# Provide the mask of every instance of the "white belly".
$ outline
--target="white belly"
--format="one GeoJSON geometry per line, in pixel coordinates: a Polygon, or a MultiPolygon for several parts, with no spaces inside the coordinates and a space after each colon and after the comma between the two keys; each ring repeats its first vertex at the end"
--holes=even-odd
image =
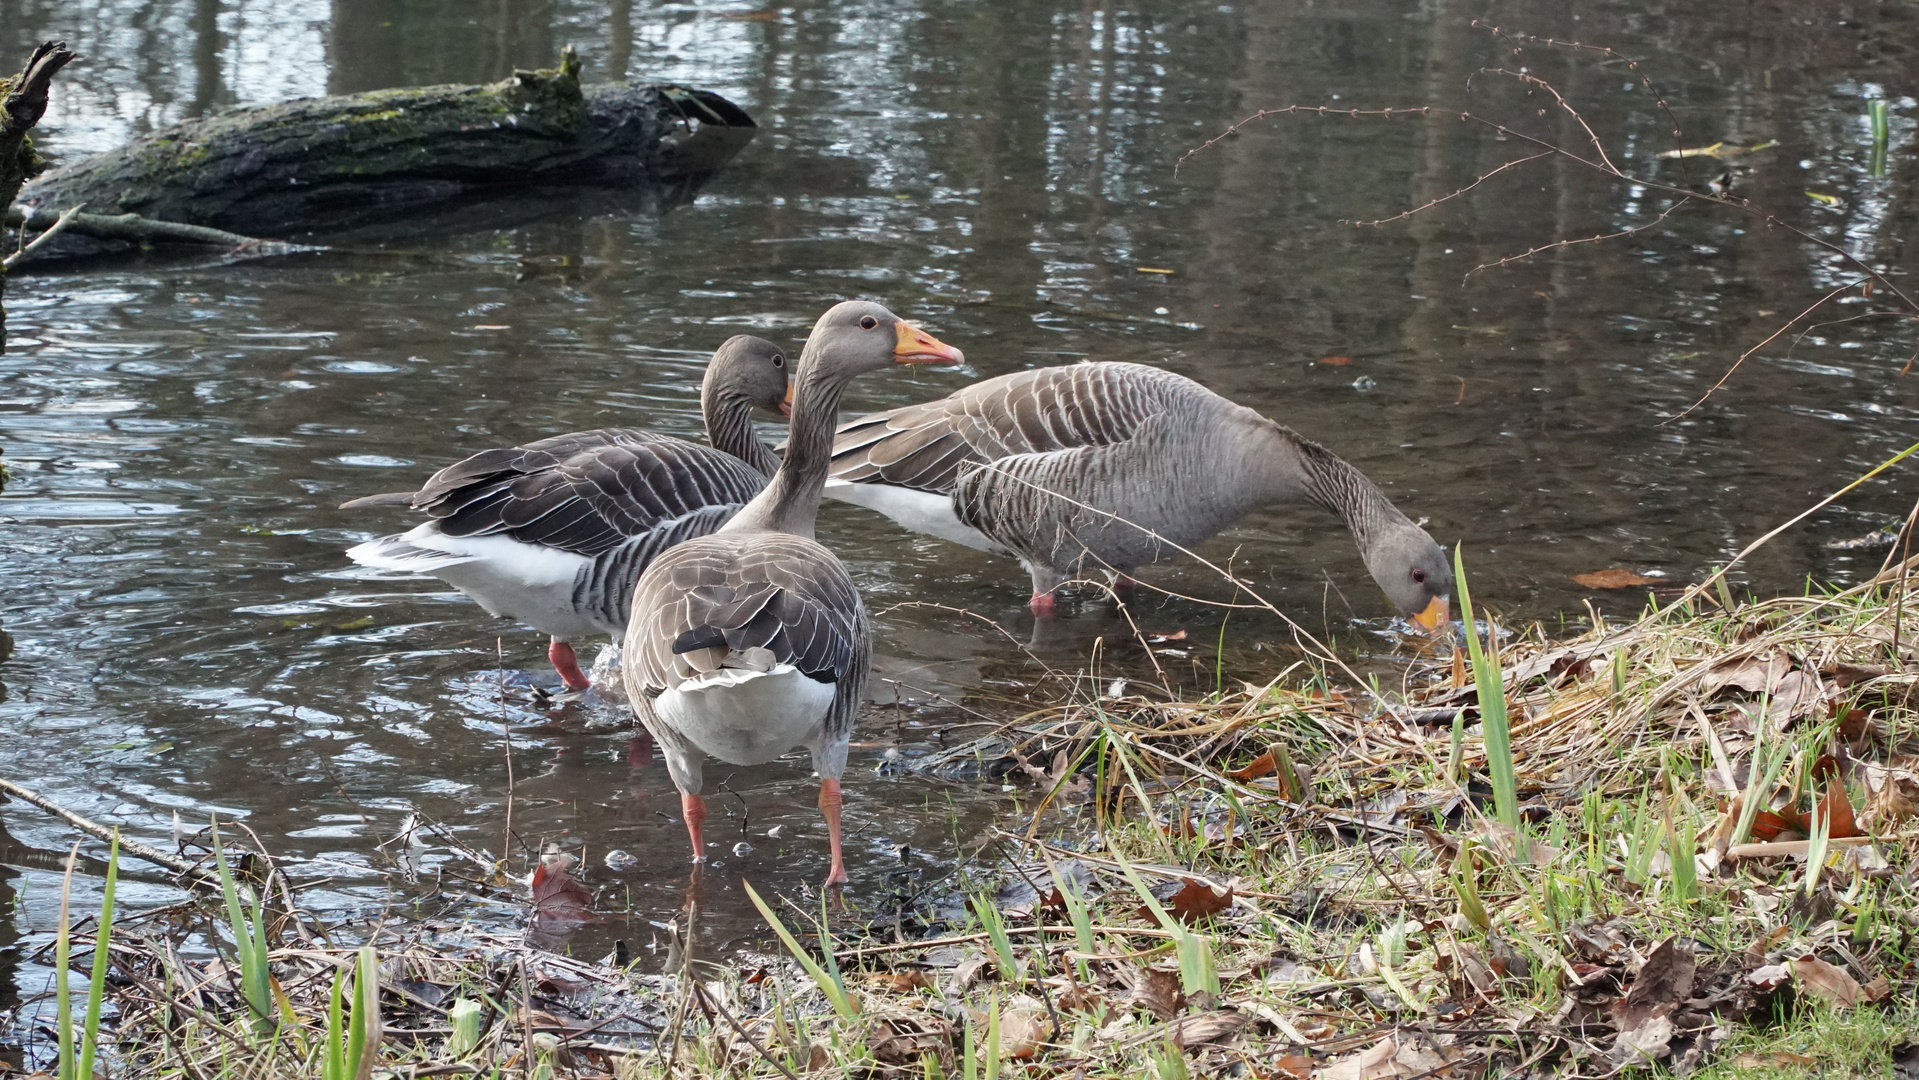
{"type": "Polygon", "coordinates": [[[589,557],[555,549],[523,543],[504,536],[451,537],[441,533],[434,523],[424,523],[403,535],[368,541],[346,552],[355,563],[381,569],[425,574],[440,579],[472,598],[492,615],[511,617],[562,640],[619,632],[622,628],[603,625],[573,604],[574,583],[591,564],[589,557]]]}
{"type": "Polygon", "coordinates": [[[867,507],[883,514],[909,530],[929,535],[987,552],[1006,553],[1007,549],[958,519],[950,495],[928,492],[880,483],[857,483],[829,478],[822,494],[836,500],[867,507]]]}
{"type": "Polygon", "coordinates": [[[780,665],[766,672],[723,669],[660,694],[653,704],[654,715],[711,756],[736,765],[763,764],[797,748],[817,749],[822,741],[825,716],[835,696],[835,685],[811,679],[790,665],[780,665]]]}

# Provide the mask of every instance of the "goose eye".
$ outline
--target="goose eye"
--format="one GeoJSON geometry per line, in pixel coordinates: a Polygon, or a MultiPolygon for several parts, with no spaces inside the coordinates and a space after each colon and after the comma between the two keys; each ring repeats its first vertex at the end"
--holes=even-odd
{"type": "Polygon", "coordinates": [[[878,320],[870,315],[860,317],[859,324],[862,329],[870,330],[875,329],[878,325],[878,320]]]}
{"type": "Polygon", "coordinates": [[[1427,573],[1422,569],[1415,569],[1411,571],[1411,577],[1414,583],[1424,585],[1427,580],[1427,573]]]}
{"type": "Polygon", "coordinates": [[[785,362],[783,355],[775,354],[772,358],[773,366],[777,368],[783,368],[785,362]]]}

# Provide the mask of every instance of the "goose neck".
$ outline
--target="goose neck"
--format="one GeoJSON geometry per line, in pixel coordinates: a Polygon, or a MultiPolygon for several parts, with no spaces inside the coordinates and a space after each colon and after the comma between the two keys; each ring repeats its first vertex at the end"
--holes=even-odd
{"type": "Polygon", "coordinates": [[[1368,551],[1383,531],[1393,524],[1407,520],[1380,488],[1357,468],[1324,447],[1275,424],[1270,426],[1263,449],[1270,462],[1265,472],[1278,482],[1274,501],[1310,503],[1339,516],[1353,534],[1362,553],[1368,551]]]}
{"type": "Polygon", "coordinates": [[[752,418],[752,404],[744,399],[722,393],[709,393],[702,388],[702,409],[708,441],[714,448],[738,458],[762,474],[771,477],[777,470],[781,460],[758,436],[752,418]]]}
{"type": "Polygon", "coordinates": [[[785,454],[767,487],[724,528],[728,531],[780,531],[812,538],[821,495],[830,467],[833,440],[839,405],[851,377],[803,362],[794,376],[793,409],[785,454]]]}

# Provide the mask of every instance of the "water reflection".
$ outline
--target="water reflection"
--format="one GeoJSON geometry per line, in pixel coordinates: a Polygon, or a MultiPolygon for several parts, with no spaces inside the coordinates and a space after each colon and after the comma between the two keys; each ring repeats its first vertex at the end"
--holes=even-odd
{"type": "MultiPolygon", "coordinates": [[[[1445,194],[1511,157],[1513,146],[1442,121],[1293,119],[1246,132],[1172,172],[1177,158],[1235,116],[1276,103],[1442,104],[1496,110],[1574,145],[1578,126],[1504,86],[1465,90],[1468,74],[1508,57],[1449,4],[794,3],[721,8],[625,3],[225,5],[107,1],[85,15],[0,0],[0,50],[65,35],[87,59],[63,74],[45,144],[63,154],[100,148],[214,102],[496,76],[579,42],[589,70],[710,87],[752,111],[764,133],[696,202],[659,219],[585,201],[408,246],[423,257],[113,267],[16,279],[9,291],[16,347],[0,360],[0,439],[18,478],[0,498],[1,617],[17,648],[0,666],[5,768],[87,815],[161,838],[174,812],[242,816],[274,848],[335,879],[330,911],[377,907],[392,882],[434,909],[510,921],[519,908],[458,898],[459,855],[436,844],[417,887],[379,846],[418,808],[478,850],[570,848],[615,916],[579,931],[576,948],[645,943],[685,899],[682,836],[671,786],[591,709],[546,710],[532,694],[542,643],[431,584],[365,576],[339,552],[403,521],[334,511],[343,497],[403,487],[468,450],[626,422],[694,435],[700,362],[740,329],[793,342],[832,299],[872,295],[966,348],[980,376],[1088,357],[1164,364],[1296,427],[1353,460],[1443,540],[1462,539],[1482,599],[1524,618],[1579,610],[1570,574],[1616,565],[1693,575],[1915,439],[1919,402],[1899,370],[1917,347],[1909,324],[1860,319],[1763,351],[1709,407],[1673,421],[1742,351],[1844,277],[1818,250],[1734,216],[1684,210],[1661,229],[1468,277],[1474,267],[1539,244],[1643,224],[1669,204],[1560,161],[1535,164],[1400,225],[1353,228],[1445,194]],[[515,837],[503,836],[511,741],[515,837]],[[613,847],[642,856],[637,867],[606,869],[613,847]]],[[[877,903],[908,848],[937,866],[968,856],[1007,796],[918,778],[892,761],[965,737],[961,725],[1045,699],[1044,667],[1211,685],[1224,614],[1194,602],[1148,596],[1133,614],[1143,631],[1189,635],[1148,652],[1105,604],[1034,634],[1013,563],[900,532],[855,508],[837,507],[820,524],[881,612],[876,704],[863,723],[846,805],[855,903],[877,903]]],[[[1564,10],[1495,4],[1494,22],[1617,46],[1654,74],[1689,143],[1781,141],[1742,166],[1739,191],[1892,265],[1910,223],[1910,150],[1882,181],[1866,178],[1856,119],[1867,81],[1906,103],[1913,27],[1785,8],[1726,13],[1724,5],[1582,5],[1564,10]]],[[[1384,608],[1336,520],[1306,512],[1258,514],[1205,548],[1311,629],[1368,652],[1384,608]]],[[[703,947],[751,928],[738,879],[796,891],[818,877],[826,846],[802,764],[720,772],[712,829],[750,847],[707,873],[703,947]]],[[[1911,485],[1894,473],[1761,551],[1739,580],[1763,592],[1876,568],[1880,552],[1824,549],[1903,513],[1911,485]]],[[[1632,77],[1568,54],[1534,53],[1629,168],[1672,179],[1670,121],[1632,77]]],[[[1227,675],[1270,675],[1287,636],[1278,620],[1237,612],[1226,625],[1227,675]]],[[[957,377],[918,372],[856,386],[851,408],[876,408],[950,392],[957,377]]],[[[1169,592],[1224,601],[1234,590],[1192,563],[1148,575],[1169,592]]],[[[36,850],[64,850],[65,831],[19,807],[6,824],[36,850]]],[[[45,929],[37,884],[21,925],[45,929]]],[[[1603,610],[1629,614],[1641,598],[1604,596],[1603,610]]]]}

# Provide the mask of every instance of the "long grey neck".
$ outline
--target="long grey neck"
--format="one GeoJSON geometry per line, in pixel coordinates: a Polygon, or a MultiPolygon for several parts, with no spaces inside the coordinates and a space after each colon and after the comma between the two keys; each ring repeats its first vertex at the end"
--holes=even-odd
{"type": "Polygon", "coordinates": [[[1373,481],[1336,454],[1268,420],[1260,429],[1265,433],[1258,439],[1259,453],[1250,455],[1269,478],[1271,501],[1313,504],[1340,516],[1353,534],[1362,554],[1369,552],[1376,541],[1394,524],[1411,524],[1373,481]]]}
{"type": "Polygon", "coordinates": [[[715,448],[738,458],[763,475],[770,477],[777,471],[781,460],[758,436],[753,423],[751,403],[722,393],[709,393],[702,388],[702,408],[708,441],[715,448]]]}
{"type": "Polygon", "coordinates": [[[793,388],[794,407],[785,454],[767,487],[724,526],[722,531],[777,531],[813,538],[819,502],[830,467],[833,440],[840,402],[850,379],[850,373],[835,375],[802,358],[793,388]]]}

